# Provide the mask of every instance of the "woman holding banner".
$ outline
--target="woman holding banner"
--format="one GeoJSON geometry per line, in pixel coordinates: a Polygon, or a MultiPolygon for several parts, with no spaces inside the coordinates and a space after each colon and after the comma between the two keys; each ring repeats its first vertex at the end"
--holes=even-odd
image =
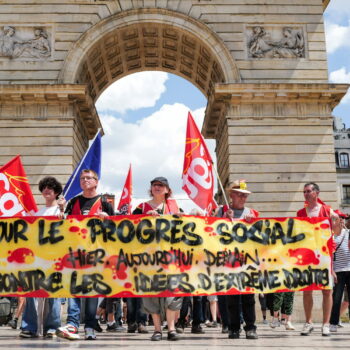
{"type": "MultiPolygon", "coordinates": [[[[168,330],[167,339],[173,341],[178,340],[180,336],[176,333],[175,326],[175,320],[177,312],[181,309],[182,303],[182,298],[176,297],[151,297],[147,298],[143,298],[143,306],[144,310],[152,315],[152,317],[155,329],[151,339],[153,341],[160,341],[162,338],[162,332],[161,325],[163,320],[167,320],[168,330]]],[[[139,204],[132,214],[145,214],[155,216],[167,214],[180,214],[180,211],[175,200],[170,198],[172,193],[166,178],[162,177],[156,177],[151,182],[150,194],[152,198],[147,202],[139,204]]]]}
{"type": "MultiPolygon", "coordinates": [[[[55,334],[56,330],[61,324],[60,314],[61,312],[61,299],[57,298],[27,298],[22,321],[20,337],[25,338],[34,338],[42,335],[47,338],[52,338],[55,334]]],[[[62,192],[62,185],[53,177],[49,176],[42,179],[39,183],[39,190],[44,198],[45,202],[45,206],[38,211],[35,216],[60,216],[60,210],[57,201],[62,192]]]]}

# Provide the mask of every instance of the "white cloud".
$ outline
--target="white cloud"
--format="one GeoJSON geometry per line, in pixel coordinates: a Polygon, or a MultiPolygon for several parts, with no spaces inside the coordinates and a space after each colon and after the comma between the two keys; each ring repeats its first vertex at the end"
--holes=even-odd
{"type": "MultiPolygon", "coordinates": [[[[181,180],[184,152],[187,116],[189,108],[181,103],[172,105],[163,105],[160,110],[134,124],[107,114],[100,114],[105,133],[102,142],[103,152],[101,185],[99,191],[116,193],[116,202],[119,202],[120,194],[131,162],[133,173],[133,190],[135,199],[133,205],[141,202],[148,197],[147,193],[151,180],[158,175],[167,177],[176,198],[187,198],[186,194],[181,189],[181,180]]],[[[201,128],[204,117],[204,107],[192,113],[199,128],[201,128]]],[[[187,212],[196,206],[189,200],[179,201],[180,206],[187,212]]],[[[212,155],[215,160],[215,140],[207,140],[207,144],[212,155]]]]}
{"type": "Polygon", "coordinates": [[[102,93],[96,103],[96,107],[99,112],[115,112],[124,114],[128,110],[136,110],[142,108],[155,106],[157,101],[166,90],[165,82],[168,80],[168,74],[164,72],[141,72],[126,76],[126,77],[117,81],[102,93]]]}
{"type": "MultiPolygon", "coordinates": [[[[341,83],[350,84],[350,71],[347,71],[345,67],[343,67],[339,69],[330,73],[329,78],[330,81],[334,83],[341,83]]],[[[341,103],[350,103],[350,90],[349,90],[342,100],[341,103]]]]}
{"type": "MultiPolygon", "coordinates": [[[[348,25],[349,26],[343,26],[333,23],[327,22],[325,23],[326,27],[326,39],[327,49],[328,53],[332,53],[336,51],[338,49],[342,47],[350,47],[350,21],[348,25]]],[[[349,4],[350,6],[350,2],[349,0],[349,4]]]]}
{"type": "Polygon", "coordinates": [[[330,73],[329,80],[334,83],[350,83],[350,71],[348,72],[347,72],[345,67],[343,67],[339,69],[330,73]]]}

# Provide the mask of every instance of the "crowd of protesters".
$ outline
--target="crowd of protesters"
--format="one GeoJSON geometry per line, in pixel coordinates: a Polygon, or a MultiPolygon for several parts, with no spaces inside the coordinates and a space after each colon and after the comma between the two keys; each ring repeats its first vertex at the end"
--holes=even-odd
{"type": "MultiPolygon", "coordinates": [[[[18,307],[8,325],[14,329],[20,328],[19,336],[25,338],[35,338],[40,336],[51,338],[56,336],[71,340],[80,340],[79,327],[83,319],[86,340],[96,340],[96,332],[103,332],[101,324],[106,323],[106,332],[151,333],[151,341],[162,341],[164,329],[167,333],[167,340],[174,341],[180,339],[186,327],[191,327],[191,334],[205,334],[205,327],[217,328],[231,339],[238,339],[245,334],[246,339],[257,339],[258,335],[256,323],[255,294],[234,295],[152,298],[107,298],[100,300],[96,298],[71,298],[67,299],[53,298],[18,298],[18,307]],[[61,319],[62,310],[67,305],[67,318],[64,323],[61,319]],[[150,324],[155,328],[151,332],[150,324]]],[[[322,336],[329,336],[331,332],[336,332],[340,324],[340,314],[350,306],[347,299],[343,302],[344,289],[348,297],[350,290],[350,275],[349,224],[345,223],[346,215],[338,211],[334,211],[319,200],[320,187],[314,183],[306,183],[303,188],[306,206],[297,212],[296,217],[330,217],[334,239],[333,270],[334,290],[322,290],[323,300],[322,306],[323,318],[321,332],[322,336]]],[[[67,215],[97,215],[102,219],[115,214],[113,207],[103,196],[97,193],[98,177],[94,171],[87,169],[80,173],[80,185],[83,193],[67,202],[61,196],[63,186],[53,177],[46,177],[39,182],[39,189],[45,201],[45,206],[37,212],[37,216],[57,216],[63,218],[67,215]]],[[[269,323],[272,329],[283,325],[287,331],[295,330],[291,320],[293,308],[294,292],[259,294],[264,323],[269,323]],[[267,318],[267,310],[270,314],[270,323],[267,318]]],[[[172,192],[167,179],[163,177],[156,177],[150,183],[150,201],[139,204],[132,213],[156,216],[165,214],[180,215],[184,214],[172,197],[172,192]]],[[[246,206],[246,202],[251,192],[244,181],[235,181],[228,186],[229,205],[220,206],[214,215],[220,217],[250,221],[259,216],[259,212],[246,206]]],[[[300,335],[309,335],[314,329],[312,320],[313,300],[312,291],[303,291],[303,300],[305,315],[305,323],[300,335]]],[[[203,215],[198,211],[193,211],[191,215],[203,215]]]]}

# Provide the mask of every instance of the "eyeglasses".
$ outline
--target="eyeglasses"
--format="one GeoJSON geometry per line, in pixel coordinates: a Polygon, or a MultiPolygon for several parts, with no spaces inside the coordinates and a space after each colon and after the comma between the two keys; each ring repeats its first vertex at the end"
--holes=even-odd
{"type": "Polygon", "coordinates": [[[305,194],[306,193],[310,193],[314,191],[315,190],[304,190],[303,193],[305,194]]]}
{"type": "Polygon", "coordinates": [[[94,177],[90,176],[82,176],[84,177],[80,177],[81,182],[83,180],[89,180],[93,179],[98,180],[94,177]]]}

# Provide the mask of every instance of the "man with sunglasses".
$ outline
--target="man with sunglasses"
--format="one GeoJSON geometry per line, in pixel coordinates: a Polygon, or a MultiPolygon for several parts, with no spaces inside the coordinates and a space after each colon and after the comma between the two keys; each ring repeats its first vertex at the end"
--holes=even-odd
{"type": "MultiPolygon", "coordinates": [[[[256,319],[255,306],[255,298],[254,294],[244,294],[242,295],[235,295],[219,296],[219,307],[222,318],[227,318],[228,319],[229,337],[231,339],[236,339],[240,337],[241,317],[241,311],[242,311],[245,324],[244,330],[245,330],[247,339],[257,339],[256,327],[255,323],[256,319]],[[227,304],[228,315],[225,317],[225,303],[227,304]]],[[[243,219],[249,222],[251,220],[259,216],[259,212],[245,206],[246,200],[251,192],[247,190],[247,185],[245,180],[237,180],[229,185],[228,190],[230,198],[230,206],[225,205],[219,208],[216,216],[229,218],[232,219],[243,219]]]]}
{"type": "MultiPolygon", "coordinates": [[[[305,201],[305,206],[297,212],[297,217],[327,217],[331,219],[333,234],[339,235],[341,229],[339,217],[331,208],[319,199],[320,188],[316,183],[310,182],[304,185],[304,190],[303,190],[305,201]]],[[[311,291],[303,291],[303,302],[306,321],[300,335],[309,336],[314,329],[312,321],[313,296],[311,291]]],[[[323,301],[322,304],[323,313],[322,336],[330,336],[330,329],[329,324],[332,306],[332,290],[322,290],[323,301]]]]}
{"type": "MultiPolygon", "coordinates": [[[[98,179],[96,172],[90,169],[85,169],[81,171],[80,178],[80,186],[82,190],[82,194],[75,197],[68,201],[65,211],[64,210],[65,215],[97,215],[102,219],[114,215],[114,211],[112,207],[103,196],[97,193],[98,179]]],[[[57,329],[56,333],[58,337],[65,338],[71,340],[77,340],[80,338],[78,332],[80,322],[81,300],[80,298],[70,298],[68,304],[67,325],[57,329]]],[[[98,298],[86,298],[85,305],[85,340],[96,340],[95,329],[97,328],[96,309],[97,311],[98,298]]],[[[62,200],[59,202],[62,211],[66,202],[62,200]]]]}

